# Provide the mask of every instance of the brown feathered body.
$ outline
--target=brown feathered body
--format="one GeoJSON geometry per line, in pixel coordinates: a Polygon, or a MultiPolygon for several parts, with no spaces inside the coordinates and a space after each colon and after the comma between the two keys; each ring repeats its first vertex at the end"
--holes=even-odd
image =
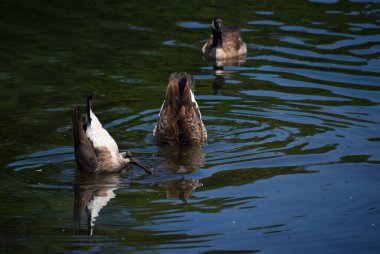
{"type": "Polygon", "coordinates": [[[186,73],[173,73],[170,77],[166,93],[165,100],[161,108],[157,124],[154,129],[153,136],[157,145],[172,146],[177,144],[198,145],[205,145],[207,138],[207,132],[201,118],[201,114],[193,93],[195,85],[193,77],[186,73]]]}

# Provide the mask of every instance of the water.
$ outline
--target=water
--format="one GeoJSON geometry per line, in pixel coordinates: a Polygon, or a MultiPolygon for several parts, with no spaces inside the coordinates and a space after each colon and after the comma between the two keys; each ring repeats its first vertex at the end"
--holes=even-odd
{"type": "Polygon", "coordinates": [[[1,5],[0,76],[0,155],[0,253],[76,252],[180,253],[255,253],[378,253],[380,233],[380,131],[380,3],[376,1],[336,1],[238,1],[202,1],[185,4],[181,1],[162,2],[98,1],[76,2],[52,1],[48,3],[4,1],[1,5]],[[95,112],[122,149],[131,151],[141,160],[161,170],[161,176],[152,177],[135,167],[128,168],[123,174],[100,176],[81,174],[75,170],[72,144],[71,111],[76,104],[84,107],[86,94],[93,94],[95,112]],[[152,132],[164,95],[169,74],[175,71],[188,71],[196,78],[196,95],[209,136],[208,145],[200,149],[178,148],[174,149],[158,148],[152,143],[152,132]],[[238,61],[214,62],[203,59],[199,50],[210,34],[209,24],[215,15],[223,17],[226,25],[239,25],[249,50],[248,56],[238,61]],[[84,208],[90,201],[88,217],[84,208]]]}

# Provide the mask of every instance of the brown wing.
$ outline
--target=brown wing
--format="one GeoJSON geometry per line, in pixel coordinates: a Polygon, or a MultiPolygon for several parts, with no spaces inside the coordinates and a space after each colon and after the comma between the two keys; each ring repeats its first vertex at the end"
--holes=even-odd
{"type": "Polygon", "coordinates": [[[78,107],[73,110],[72,120],[73,126],[74,146],[75,156],[78,169],[89,172],[94,172],[98,166],[98,160],[97,155],[92,145],[88,139],[84,130],[80,112],[78,107]]]}
{"type": "Polygon", "coordinates": [[[203,49],[203,53],[207,56],[209,55],[212,48],[212,44],[213,40],[212,37],[204,44],[203,49]]]}
{"type": "Polygon", "coordinates": [[[156,127],[155,134],[155,140],[157,144],[164,145],[173,145],[179,142],[179,132],[177,124],[177,114],[180,104],[180,97],[177,77],[173,74],[169,77],[169,81],[166,93],[165,100],[164,104],[160,113],[160,116],[156,127]]]}
{"type": "Polygon", "coordinates": [[[237,27],[226,27],[223,32],[222,34],[223,48],[224,48],[226,52],[231,52],[238,51],[240,47],[242,42],[240,33],[240,29],[237,27]]]}
{"type": "Polygon", "coordinates": [[[171,108],[164,108],[162,111],[156,127],[155,136],[155,142],[159,145],[167,145],[171,146],[175,144],[179,143],[179,133],[177,125],[176,117],[173,114],[173,112],[171,108]]]}
{"type": "Polygon", "coordinates": [[[186,84],[183,88],[181,104],[181,108],[178,115],[178,124],[180,131],[180,139],[182,143],[186,144],[199,145],[203,144],[203,123],[201,119],[200,112],[195,101],[193,101],[193,97],[190,92],[193,91],[195,87],[195,83],[193,77],[186,74],[186,84]]]}

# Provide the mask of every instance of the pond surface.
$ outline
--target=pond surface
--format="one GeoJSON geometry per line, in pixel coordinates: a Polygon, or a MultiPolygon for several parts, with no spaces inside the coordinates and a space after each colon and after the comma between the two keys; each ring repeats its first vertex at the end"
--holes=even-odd
{"type": "Polygon", "coordinates": [[[86,252],[99,253],[255,253],[380,253],[380,3],[376,1],[312,0],[308,1],[230,1],[195,1],[190,4],[182,1],[89,1],[72,3],[65,1],[5,1],[0,5],[0,24],[2,32],[0,61],[0,253],[82,253],[86,252]],[[137,158],[161,170],[161,176],[148,176],[138,167],[131,167],[121,174],[101,176],[87,175],[76,171],[72,143],[71,113],[74,106],[84,106],[87,94],[94,96],[94,111],[122,150],[130,150],[137,158]],[[194,75],[196,82],[196,95],[208,133],[208,144],[201,149],[175,148],[159,148],[152,142],[152,133],[164,96],[169,76],[174,71],[186,71],[194,75]],[[238,61],[214,62],[203,59],[200,49],[210,34],[210,23],[213,16],[222,16],[225,25],[239,25],[248,48],[248,56],[238,61]]]}

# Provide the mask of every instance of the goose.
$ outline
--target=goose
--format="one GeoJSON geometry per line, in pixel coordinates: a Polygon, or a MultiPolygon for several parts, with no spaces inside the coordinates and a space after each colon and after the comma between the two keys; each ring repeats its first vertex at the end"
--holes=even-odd
{"type": "Polygon", "coordinates": [[[223,27],[222,20],[220,17],[215,17],[212,21],[211,25],[212,29],[212,35],[210,39],[203,45],[202,51],[205,56],[210,58],[221,59],[231,58],[247,54],[247,49],[246,45],[242,39],[239,27],[223,27]]]}
{"type": "Polygon", "coordinates": [[[207,131],[202,121],[200,111],[194,95],[195,84],[194,79],[189,73],[179,73],[175,72],[170,75],[165,98],[160,111],[157,123],[153,131],[153,137],[156,144],[164,146],[172,146],[181,144],[198,146],[205,145],[207,138],[207,131]]]}
{"type": "Polygon", "coordinates": [[[85,123],[83,124],[79,107],[74,108],[72,116],[74,143],[74,150],[77,167],[80,171],[84,171],[92,173],[112,173],[119,172],[130,163],[133,163],[143,168],[147,173],[152,174],[154,170],[146,166],[126,152],[119,152],[118,145],[108,132],[102,125],[92,110],[92,96],[87,96],[87,109],[85,123]]]}

